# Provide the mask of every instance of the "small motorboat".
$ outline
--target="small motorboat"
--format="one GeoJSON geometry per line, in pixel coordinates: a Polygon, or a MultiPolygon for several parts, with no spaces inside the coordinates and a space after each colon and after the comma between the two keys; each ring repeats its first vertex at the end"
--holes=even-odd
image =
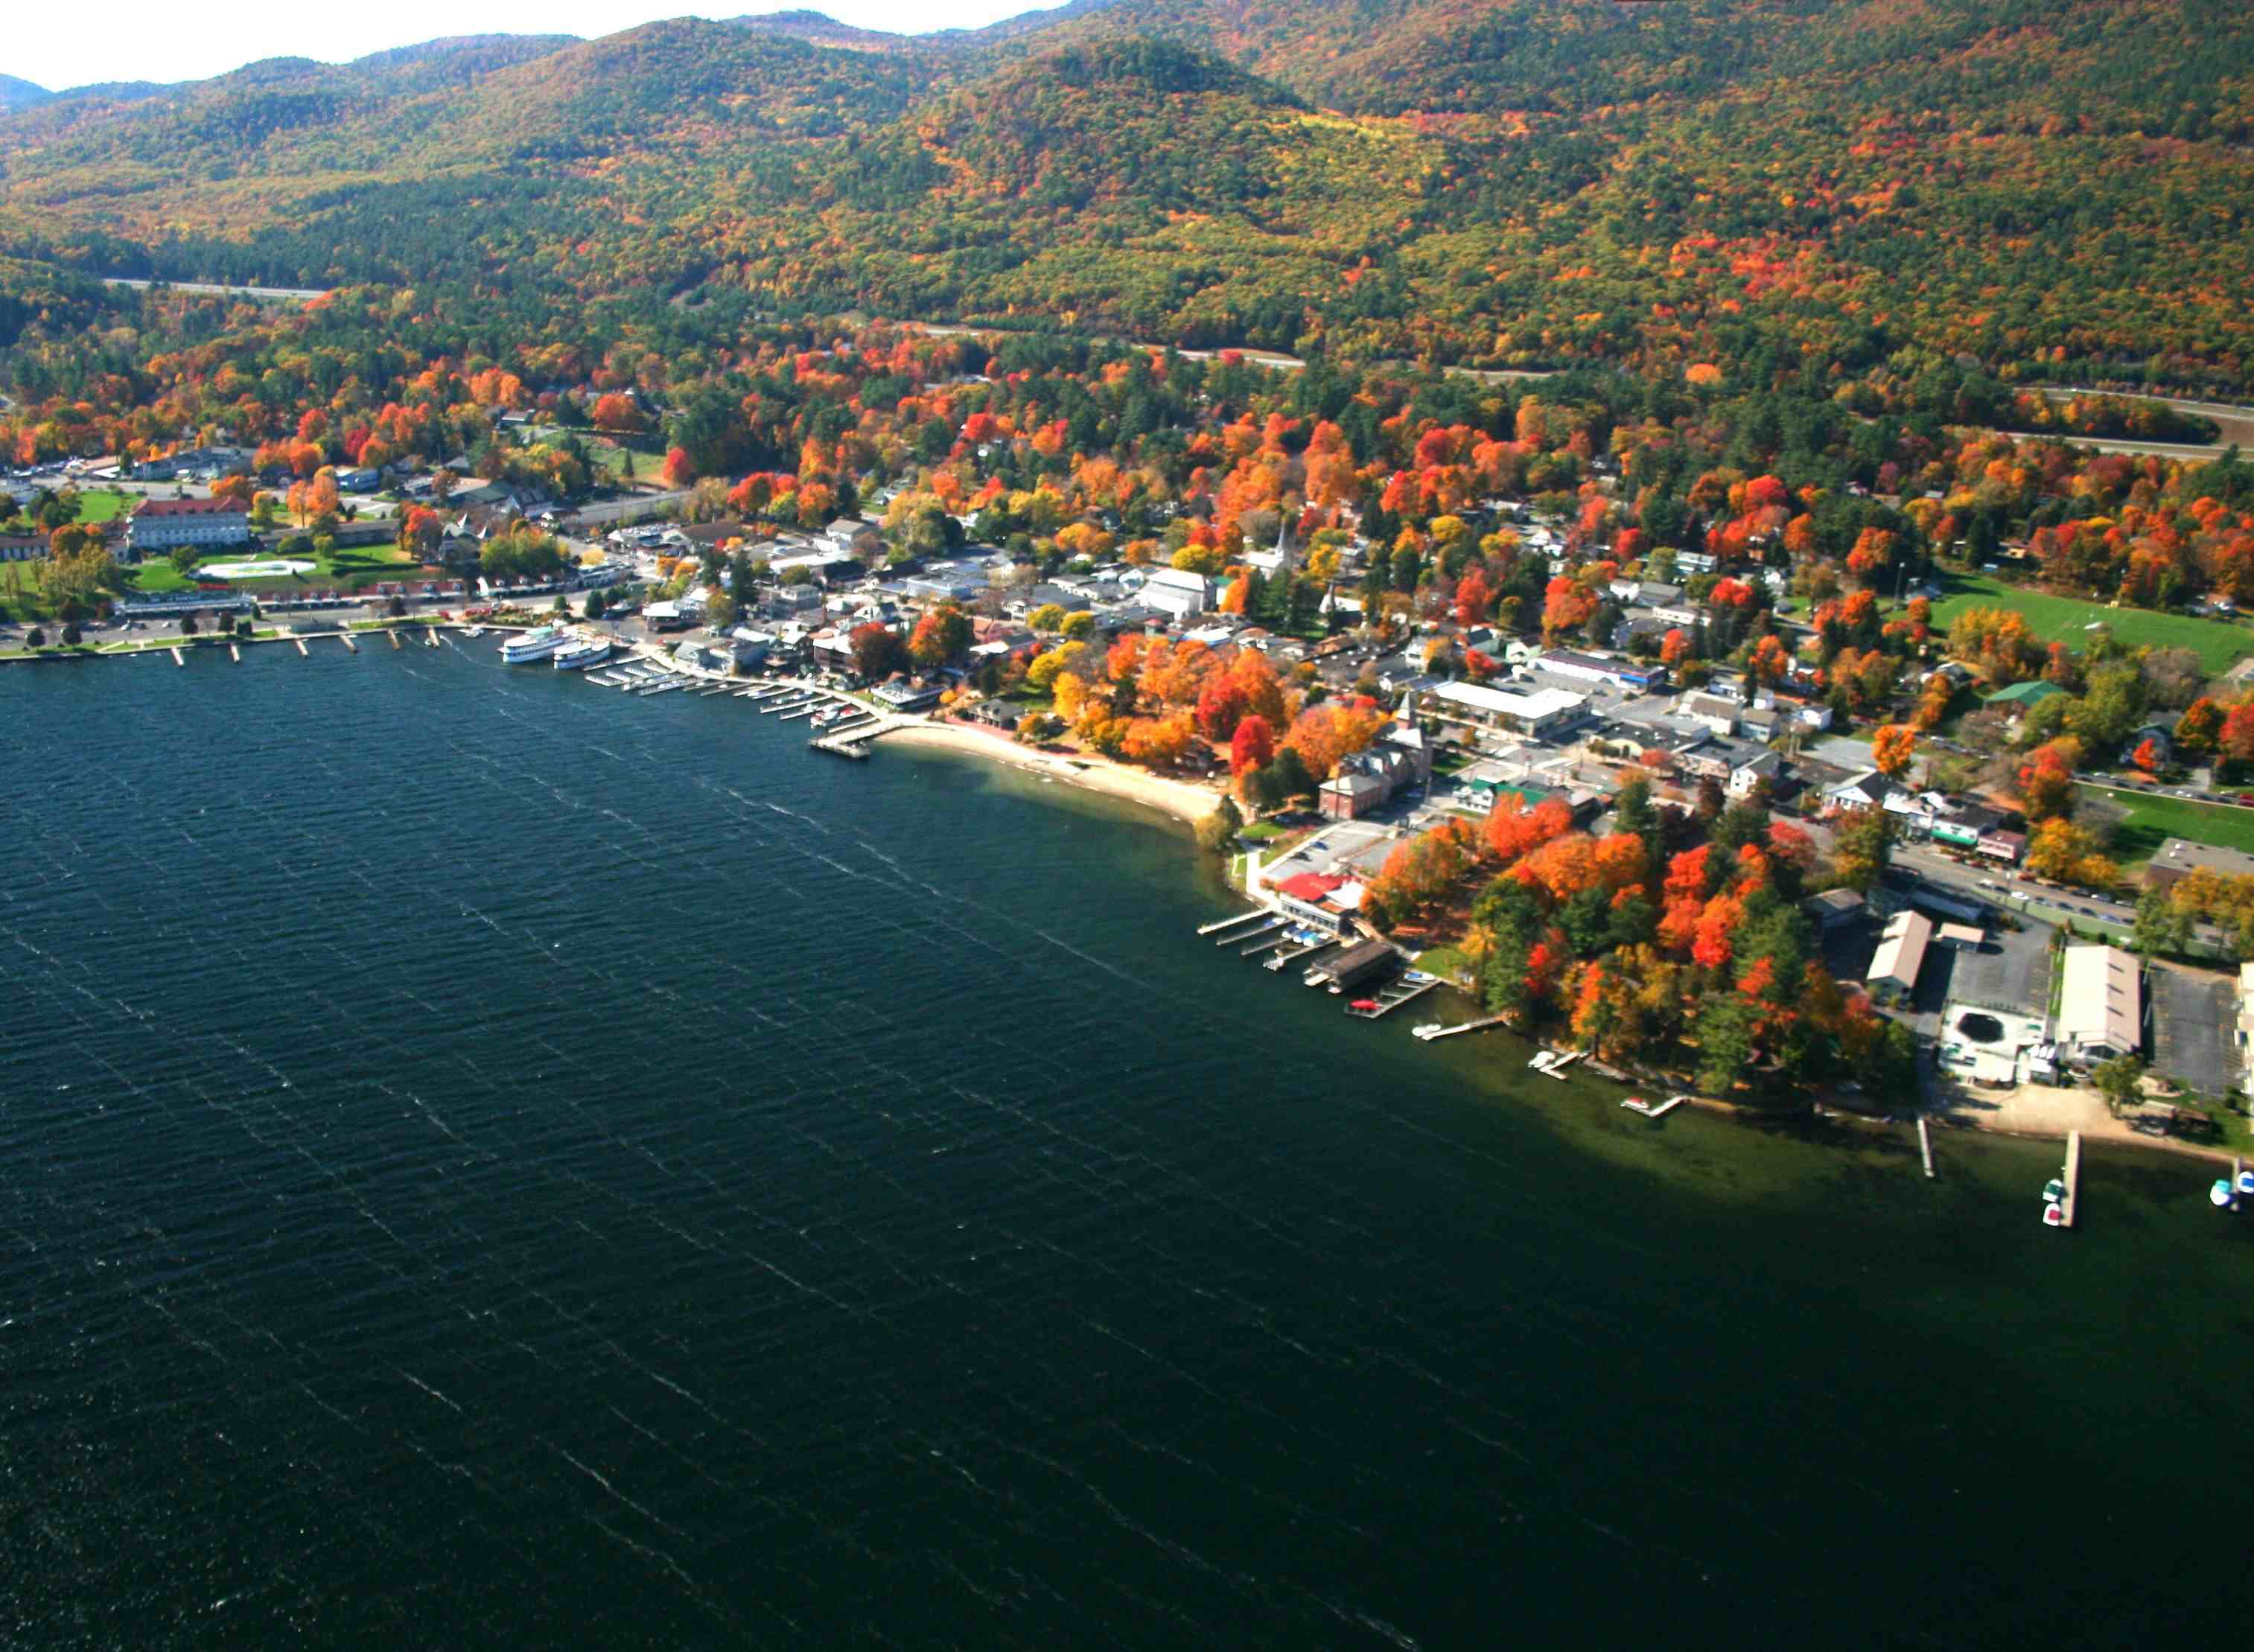
{"type": "Polygon", "coordinates": [[[2042,1221],[2046,1227],[2061,1228],[2064,1226],[2065,1219],[2062,1207],[2056,1203],[2047,1203],[2044,1208],[2042,1221]]]}
{"type": "Polygon", "coordinates": [[[2062,1180],[2054,1177],[2047,1185],[2044,1190],[2044,1197],[2046,1200],[2054,1204],[2062,1201],[2066,1194],[2066,1187],[2062,1180]]]}
{"type": "Polygon", "coordinates": [[[2236,1210],[2236,1198],[2230,1178],[2219,1178],[2212,1184],[2209,1195],[2211,1204],[2219,1209],[2236,1210]]]}
{"type": "Polygon", "coordinates": [[[2254,1195],[2254,1171],[2242,1170],[2237,1173],[2236,1190],[2241,1196],[2254,1195]]]}
{"type": "Polygon", "coordinates": [[[1362,998],[1353,1001],[1348,1007],[1354,1011],[1368,1012],[1376,1011],[1378,1007],[1377,1000],[1369,998],[1362,998]]]}

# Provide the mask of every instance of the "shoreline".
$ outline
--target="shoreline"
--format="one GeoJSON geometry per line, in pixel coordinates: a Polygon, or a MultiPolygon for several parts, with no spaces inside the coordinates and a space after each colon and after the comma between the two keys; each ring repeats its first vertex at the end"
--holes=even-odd
{"type": "MultiPolygon", "coordinates": [[[[1224,794],[1214,787],[1158,774],[1096,755],[1052,752],[1018,744],[1008,735],[888,712],[849,691],[820,690],[895,719],[865,735],[871,745],[880,740],[977,757],[1030,774],[1142,806],[1194,828],[1216,808],[1224,794]]],[[[2054,1123],[2024,1116],[2035,1109],[2014,1108],[2015,1093],[1986,1102],[2002,1116],[1992,1121],[1959,1107],[1944,1107],[1927,1116],[1941,1128],[2019,1140],[2064,1142],[2071,1130],[2080,1130],[2086,1140],[2208,1164],[2230,1165],[2236,1156],[2226,1149],[2140,1135],[2104,1111],[2054,1123]]],[[[465,628],[468,622],[440,615],[388,619],[312,634],[276,629],[248,638],[192,637],[150,638],[126,645],[0,656],[0,663],[118,658],[225,646],[229,641],[244,646],[325,640],[383,631],[465,628]]],[[[699,680],[708,677],[643,642],[629,644],[626,654],[672,674],[699,680]]],[[[1690,1110],[1741,1121],[1755,1111],[1723,1099],[1685,1093],[1690,1110]]],[[[1844,1108],[1824,1106],[1820,1098],[1813,1104],[1820,1119],[1888,1131],[1893,1126],[1844,1108]]],[[[811,690],[822,686],[794,676],[766,680],[811,690]]],[[[521,622],[475,622],[495,633],[516,629],[521,622]]],[[[1654,1077],[1642,1082],[1656,1084],[1675,1082],[1654,1077]]]]}
{"type": "Polygon", "coordinates": [[[903,720],[872,736],[872,739],[956,752],[979,757],[1048,779],[1144,805],[1193,827],[1217,807],[1222,795],[1216,789],[1190,781],[1172,779],[1096,756],[1068,756],[1021,746],[1006,737],[948,724],[903,720]]]}

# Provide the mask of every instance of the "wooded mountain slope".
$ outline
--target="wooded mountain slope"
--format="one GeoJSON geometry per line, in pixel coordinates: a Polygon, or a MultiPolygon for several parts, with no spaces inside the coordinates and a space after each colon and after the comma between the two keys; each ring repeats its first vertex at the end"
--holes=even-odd
{"type": "Polygon", "coordinates": [[[1060,323],[1197,344],[1240,343],[1514,366],[1818,362],[1848,374],[1908,351],[2068,380],[2093,374],[2226,388],[2254,382],[2254,16],[2224,0],[1088,0],[978,32],[886,37],[802,12],[720,24],[680,19],[586,43],[549,37],[452,40],[337,67],[282,60],[155,96],[74,94],[0,116],[0,253],[111,271],[326,284],[358,280],[540,287],[585,298],[645,290],[696,308],[714,287],[740,287],[762,306],[1060,323]]]}

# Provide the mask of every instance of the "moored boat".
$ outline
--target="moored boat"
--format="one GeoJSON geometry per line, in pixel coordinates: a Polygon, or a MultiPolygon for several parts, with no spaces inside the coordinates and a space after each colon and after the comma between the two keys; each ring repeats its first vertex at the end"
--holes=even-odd
{"type": "Polygon", "coordinates": [[[572,642],[558,650],[553,656],[554,668],[560,670],[586,669],[602,664],[610,658],[612,651],[612,643],[606,639],[597,639],[572,642]]]}
{"type": "Polygon", "coordinates": [[[504,662],[512,664],[530,662],[554,655],[571,640],[570,635],[562,626],[548,626],[509,639],[501,645],[500,651],[504,662]]]}
{"type": "Polygon", "coordinates": [[[2230,1177],[2218,1178],[2212,1185],[2209,1195],[2211,1204],[2221,1209],[2236,1210],[2236,1196],[2230,1177]]]}

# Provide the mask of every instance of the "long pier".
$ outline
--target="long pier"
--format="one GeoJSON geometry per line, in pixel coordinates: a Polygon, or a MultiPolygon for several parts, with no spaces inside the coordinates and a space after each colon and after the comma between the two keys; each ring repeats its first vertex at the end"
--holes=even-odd
{"type": "Polygon", "coordinates": [[[1260,907],[1198,926],[1196,932],[1200,936],[1206,936],[1248,921],[1256,917],[1269,917],[1273,915],[1268,908],[1260,907]]]}
{"type": "Polygon", "coordinates": [[[2062,1179],[2065,1186],[2065,1194],[2059,1203],[2062,1227],[2071,1228],[2076,1225],[2078,1206],[2079,1173],[2081,1166],[2082,1135],[2078,1130],[2069,1131],[2062,1179]]]}
{"type": "Polygon", "coordinates": [[[1922,1112],[1916,1120],[1924,1174],[1929,1180],[1936,1177],[1928,1117],[1922,1112]]]}
{"type": "Polygon", "coordinates": [[[1426,1041],[1486,1030],[1503,1024],[1507,1018],[1502,1015],[1494,1015],[1450,1026],[1430,1024],[1412,1029],[1412,1036],[1426,1041]]]}

